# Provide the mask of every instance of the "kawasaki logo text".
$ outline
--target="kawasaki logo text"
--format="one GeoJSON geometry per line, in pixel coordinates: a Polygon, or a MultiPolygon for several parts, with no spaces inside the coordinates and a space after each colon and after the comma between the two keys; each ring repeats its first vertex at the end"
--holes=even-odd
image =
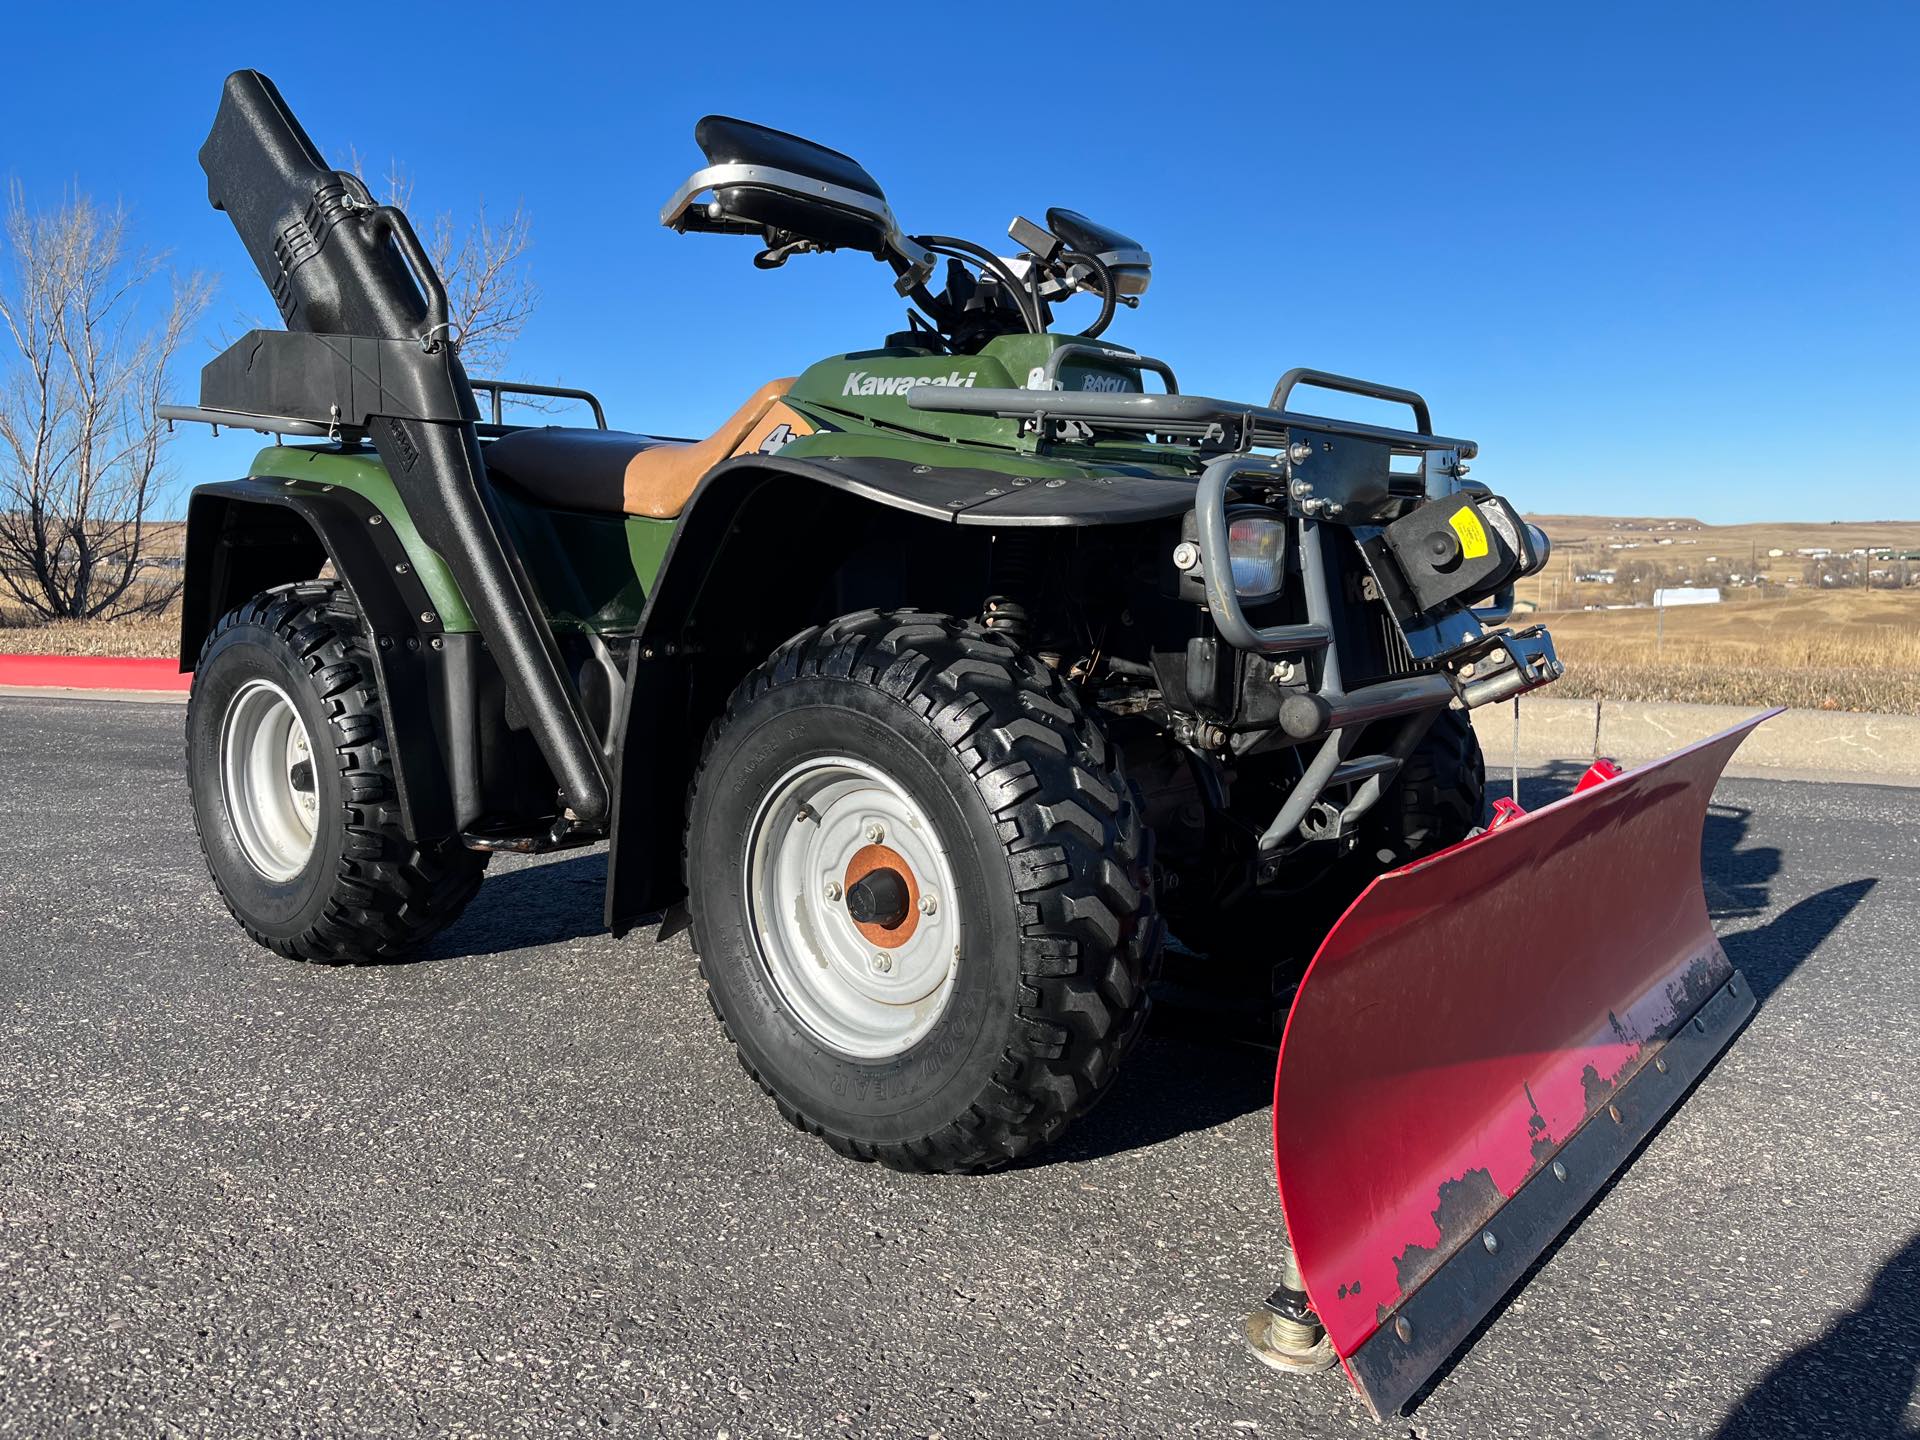
{"type": "Polygon", "coordinates": [[[894,376],[875,376],[862,371],[851,372],[845,381],[841,396],[904,395],[914,385],[973,387],[978,372],[961,373],[956,370],[946,375],[894,376]]]}

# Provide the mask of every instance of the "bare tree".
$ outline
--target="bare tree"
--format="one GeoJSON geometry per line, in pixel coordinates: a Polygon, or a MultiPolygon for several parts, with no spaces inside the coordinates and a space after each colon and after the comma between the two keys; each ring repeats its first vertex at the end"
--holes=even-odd
{"type": "Polygon", "coordinates": [[[0,585],[39,618],[109,618],[164,609],[178,592],[178,579],[147,573],[151,509],[165,478],[161,463],[165,429],[154,413],[167,388],[170,365],[204,309],[211,289],[201,275],[172,276],[162,256],[129,251],[125,209],[102,211],[85,196],[73,196],[51,211],[31,212],[19,183],[10,186],[5,220],[7,272],[0,279],[0,481],[0,585]],[[165,309],[148,323],[147,295],[163,285],[165,309]]]}
{"type": "MultiPolygon", "coordinates": [[[[529,254],[532,242],[532,221],[523,203],[517,202],[504,222],[490,220],[484,199],[477,204],[474,219],[461,226],[448,211],[436,215],[429,228],[425,243],[448,291],[449,309],[463,362],[471,374],[497,374],[537,304],[540,294],[530,278],[529,254]]],[[[415,185],[409,173],[396,162],[391,162],[380,186],[384,202],[409,211],[415,185]]],[[[366,183],[363,157],[350,151],[350,168],[366,183]]]]}

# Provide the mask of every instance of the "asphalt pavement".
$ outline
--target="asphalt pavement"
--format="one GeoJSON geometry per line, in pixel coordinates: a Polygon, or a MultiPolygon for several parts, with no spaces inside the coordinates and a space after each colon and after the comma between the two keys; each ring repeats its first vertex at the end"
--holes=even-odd
{"type": "Polygon", "coordinates": [[[1762,998],[1758,1015],[1697,1091],[1407,1418],[1376,1427],[1335,1373],[1300,1380],[1262,1370],[1241,1348],[1240,1317],[1274,1282],[1280,1238],[1268,1139],[1272,1054],[1210,1037],[1205,1017],[1164,1010],[1107,1102],[1041,1162],[989,1177],[907,1177],[845,1161],[785,1125],[740,1070],[704,1002],[685,935],[613,941],[598,926],[604,859],[597,852],[497,864],[467,915],[418,962],[387,968],[304,967],[255,948],[224,913],[197,856],[182,778],[179,707],[0,698],[0,1435],[1203,1435],[1920,1435],[1920,981],[1920,836],[1911,789],[1725,780],[1705,840],[1710,899],[1729,952],[1762,998]]]}

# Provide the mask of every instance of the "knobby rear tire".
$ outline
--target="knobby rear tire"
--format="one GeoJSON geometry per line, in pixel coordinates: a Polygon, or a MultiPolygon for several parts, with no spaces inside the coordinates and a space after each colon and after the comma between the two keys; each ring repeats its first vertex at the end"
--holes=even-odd
{"type": "Polygon", "coordinates": [[[207,637],[196,665],[186,724],[186,772],[201,850],[215,885],[233,916],[255,941],[288,958],[334,964],[382,962],[405,958],[457,919],[477,891],[488,858],[452,840],[417,846],[405,834],[374,666],[359,611],[343,585],[316,580],[268,589],[220,620],[207,637]],[[267,679],[288,697],[312,740],[319,808],[313,847],[298,875],[275,881],[248,861],[223,795],[220,771],[221,728],[227,704],[250,679],[267,679]]]}

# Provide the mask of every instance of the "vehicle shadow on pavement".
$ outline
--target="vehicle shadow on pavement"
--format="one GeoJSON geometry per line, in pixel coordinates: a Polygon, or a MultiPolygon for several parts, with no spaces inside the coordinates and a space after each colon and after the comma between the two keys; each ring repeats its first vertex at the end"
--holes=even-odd
{"type": "Polygon", "coordinates": [[[607,862],[605,851],[597,849],[531,863],[516,857],[494,861],[468,910],[417,957],[424,962],[441,961],[563,943],[605,933],[603,905],[607,862]]]}
{"type": "Polygon", "coordinates": [[[1920,1384],[1920,1234],[1916,1234],[1877,1274],[1864,1301],[1774,1367],[1746,1393],[1715,1432],[1715,1440],[1758,1440],[1762,1437],[1832,1435],[1871,1440],[1914,1440],[1920,1432],[1909,1420],[1920,1384]]]}
{"type": "Polygon", "coordinates": [[[1745,807],[1715,803],[1709,806],[1703,825],[1702,850],[1702,871],[1709,912],[1716,921],[1763,913],[1771,897],[1771,883],[1783,868],[1783,853],[1776,847],[1745,844],[1753,812],[1745,807]]]}
{"type": "MultiPolygon", "coordinates": [[[[1836,884],[1798,901],[1768,921],[1744,930],[1723,934],[1723,945],[1733,963],[1746,979],[1757,1001],[1763,1005],[1789,976],[1816,951],[1878,884],[1877,877],[1868,876],[1836,884]]],[[[1715,919],[1723,918],[1720,909],[1714,908],[1715,919]]]]}
{"type": "Polygon", "coordinates": [[[1145,1148],[1226,1123],[1270,1105],[1274,1089],[1275,1049],[1268,1045],[1219,1040],[1217,1030],[1208,1038],[1202,1021],[1169,1005],[1156,1008],[1148,1031],[1099,1106],[1076,1123],[1061,1140],[1020,1164],[1019,1169],[1094,1160],[1145,1148]]]}

